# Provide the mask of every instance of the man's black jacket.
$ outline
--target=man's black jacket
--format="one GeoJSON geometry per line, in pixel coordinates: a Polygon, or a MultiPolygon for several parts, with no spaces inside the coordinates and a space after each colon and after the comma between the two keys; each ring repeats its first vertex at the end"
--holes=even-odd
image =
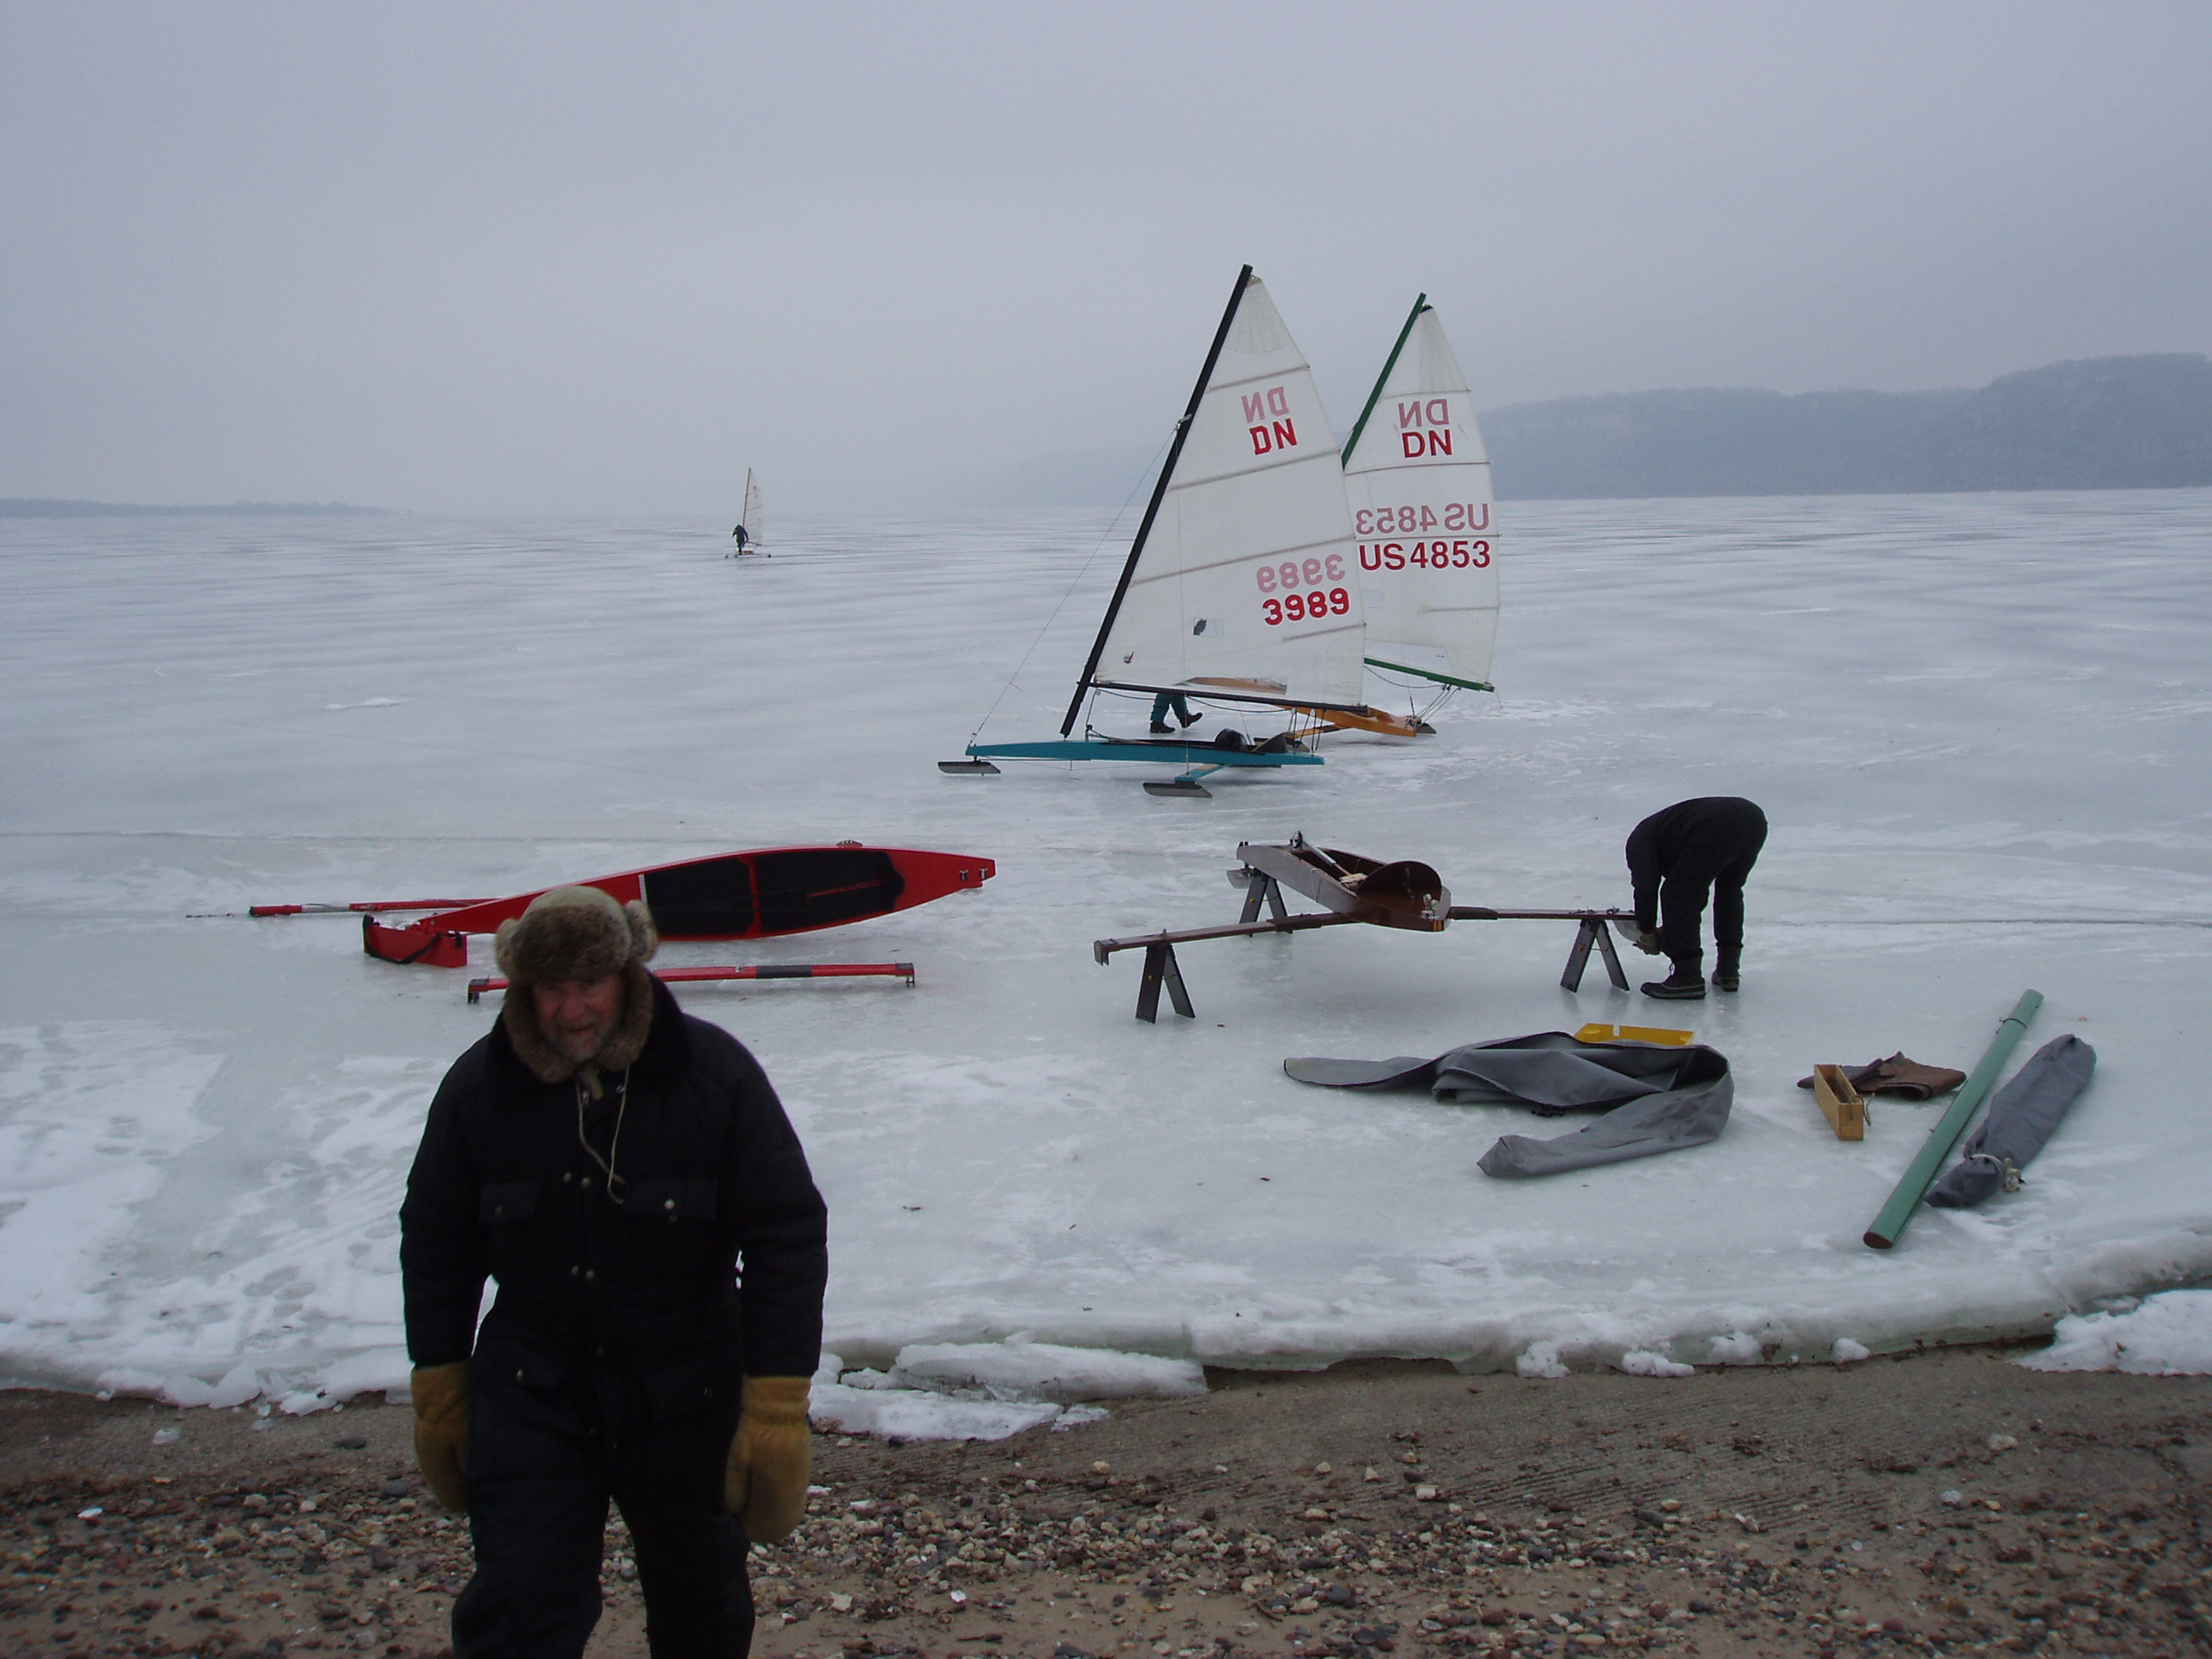
{"type": "Polygon", "coordinates": [[[797,1139],[766,1076],[745,1047],[719,1028],[684,1015],[664,985],[652,981],[653,1014],[646,1045],[627,1075],[612,1075],[588,1120],[593,1144],[605,1158],[613,1138],[620,1084],[627,1091],[613,1161],[616,1203],[600,1165],[580,1142],[576,1084],[542,1083],[517,1057],[503,1020],[454,1065],[434,1097],[402,1209],[401,1257],[409,1354],[418,1367],[475,1357],[532,1384],[554,1384],[580,1365],[620,1370],[639,1379],[658,1409],[679,1410],[735,1376],[810,1376],[817,1365],[826,1268],[826,1213],[797,1139]],[[487,1274],[499,1287],[480,1336],[475,1322],[487,1274]]]}

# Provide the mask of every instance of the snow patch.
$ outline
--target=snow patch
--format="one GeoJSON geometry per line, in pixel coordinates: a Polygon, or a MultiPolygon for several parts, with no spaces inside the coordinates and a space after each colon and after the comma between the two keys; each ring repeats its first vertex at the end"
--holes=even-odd
{"type": "Polygon", "coordinates": [[[1034,1342],[1017,1334],[997,1344],[911,1344],[899,1351],[891,1376],[902,1385],[947,1389],[976,1389],[996,1398],[1053,1402],[1065,1404],[1109,1398],[1199,1396],[1207,1391],[1203,1367],[1194,1360],[1178,1360],[1034,1342]]]}
{"type": "Polygon", "coordinates": [[[1017,1336],[999,1344],[911,1344],[900,1351],[890,1372],[864,1368],[846,1371],[841,1356],[825,1351],[811,1382],[810,1419],[820,1427],[888,1439],[997,1440],[1045,1425],[1063,1430],[1107,1417],[1103,1408],[1074,1402],[1101,1398],[1185,1397],[1206,1392],[1203,1370],[1196,1362],[1035,1343],[1017,1336]]]}
{"type": "Polygon", "coordinates": [[[2118,1371],[2150,1375],[2212,1375],[2212,1290],[2172,1290],[2152,1295],[2129,1311],[2064,1317],[2057,1324],[2050,1347],[2017,1361],[2025,1368],[2048,1371],[2118,1371]]]}
{"type": "Polygon", "coordinates": [[[1726,1365],[1754,1365],[1763,1363],[1763,1348],[1758,1338],[1738,1330],[1726,1335],[1710,1338],[1709,1355],[1711,1363],[1726,1365]]]}
{"type": "Polygon", "coordinates": [[[1530,1344],[1517,1357],[1515,1363],[1516,1373],[1522,1377],[1554,1379],[1566,1377],[1569,1373],[1560,1357],[1558,1344],[1548,1340],[1540,1340],[1530,1344]]]}
{"type": "Polygon", "coordinates": [[[1618,1363],[1618,1369],[1628,1375],[1669,1378],[1687,1377],[1696,1374],[1694,1366],[1672,1361],[1656,1351],[1646,1350],[1624,1351],[1618,1363]]]}

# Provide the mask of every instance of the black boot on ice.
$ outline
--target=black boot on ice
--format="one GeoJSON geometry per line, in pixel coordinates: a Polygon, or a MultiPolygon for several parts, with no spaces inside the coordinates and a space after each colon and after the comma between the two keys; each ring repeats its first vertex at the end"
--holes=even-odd
{"type": "Polygon", "coordinates": [[[1671,1000],[1702,1000],[1707,995],[1706,982],[1700,974],[1676,969],[1666,980],[1646,982],[1641,988],[1644,995],[1654,998],[1671,1000]]]}

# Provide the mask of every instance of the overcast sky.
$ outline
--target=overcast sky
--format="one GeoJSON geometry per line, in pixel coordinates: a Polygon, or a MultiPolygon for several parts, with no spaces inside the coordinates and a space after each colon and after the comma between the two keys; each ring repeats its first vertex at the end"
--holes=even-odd
{"type": "Polygon", "coordinates": [[[1155,442],[1180,411],[1238,265],[1255,265],[1347,426],[1417,290],[1436,302],[1483,407],[1582,393],[1700,385],[1905,390],[1965,385],[2061,359],[2212,346],[2212,5],[2187,3],[1497,5],[1317,3],[864,5],[12,3],[0,22],[0,494],[145,501],[339,499],[429,512],[734,513],[747,465],[762,474],[772,510],[895,507],[910,482],[1064,450],[1155,442]]]}

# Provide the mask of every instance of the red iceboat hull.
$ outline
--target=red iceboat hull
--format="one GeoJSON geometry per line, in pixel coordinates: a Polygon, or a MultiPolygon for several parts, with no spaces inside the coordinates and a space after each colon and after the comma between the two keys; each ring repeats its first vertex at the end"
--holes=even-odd
{"type": "MultiPolygon", "coordinates": [[[[662,937],[671,940],[730,940],[777,937],[842,925],[888,914],[980,886],[995,874],[995,861],[965,854],[848,844],[745,850],[617,874],[577,884],[597,887],[622,902],[643,899],[662,937]]],[[[364,915],[364,944],[368,954],[386,960],[454,967],[467,965],[467,934],[493,932],[502,921],[518,916],[543,889],[446,911],[405,927],[389,926],[364,915]]]]}

